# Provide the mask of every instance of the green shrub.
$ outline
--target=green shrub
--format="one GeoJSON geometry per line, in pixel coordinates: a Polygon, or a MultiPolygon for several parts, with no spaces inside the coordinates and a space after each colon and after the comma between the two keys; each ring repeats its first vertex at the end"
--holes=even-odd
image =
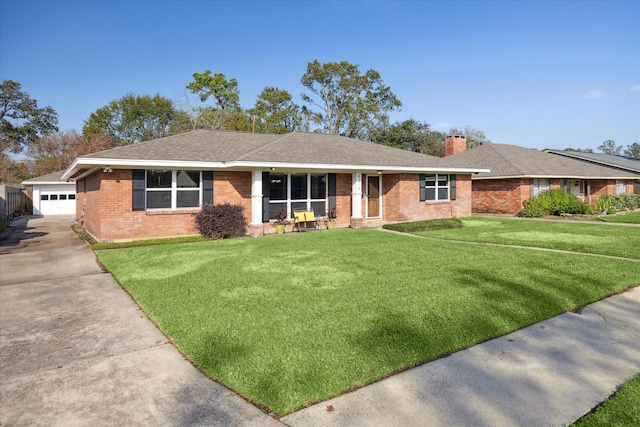
{"type": "Polygon", "coordinates": [[[592,213],[592,209],[588,203],[580,200],[573,194],[567,193],[560,189],[552,189],[542,193],[523,202],[523,209],[519,215],[523,217],[542,217],[546,215],[577,214],[588,214],[592,213]]]}
{"type": "Polygon", "coordinates": [[[383,228],[395,231],[411,233],[409,232],[429,231],[447,229],[463,228],[464,226],[462,222],[456,218],[452,218],[450,219],[426,220],[422,221],[408,222],[392,224],[387,224],[383,225],[383,228]]]}
{"type": "Polygon", "coordinates": [[[196,227],[203,236],[216,239],[234,236],[245,235],[247,227],[247,222],[243,212],[244,208],[241,204],[233,205],[228,203],[212,205],[208,204],[203,206],[201,210],[196,216],[195,221],[196,227]]]}
{"type": "Polygon", "coordinates": [[[598,213],[602,213],[606,211],[606,213],[610,214],[621,211],[640,209],[640,194],[620,194],[618,195],[608,195],[599,197],[595,204],[595,211],[598,213]]]}
{"type": "Polygon", "coordinates": [[[524,208],[520,212],[518,216],[528,218],[541,218],[547,215],[548,210],[543,207],[539,205],[529,205],[531,206],[524,205],[528,200],[523,203],[524,208]]]}

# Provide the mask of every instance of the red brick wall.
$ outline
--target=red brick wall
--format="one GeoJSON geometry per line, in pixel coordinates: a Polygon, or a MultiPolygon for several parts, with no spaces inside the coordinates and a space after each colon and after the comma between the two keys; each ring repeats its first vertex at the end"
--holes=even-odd
{"type": "Polygon", "coordinates": [[[456,201],[420,201],[420,183],[418,174],[391,174],[383,176],[383,220],[398,222],[471,216],[471,176],[458,174],[456,178],[456,201]]]}
{"type": "MultiPolygon", "coordinates": [[[[472,190],[472,208],[474,213],[493,213],[516,214],[520,212],[523,207],[522,203],[531,197],[531,192],[530,179],[521,179],[503,179],[477,180],[473,181],[472,190]]],[[[615,194],[615,180],[590,180],[591,196],[587,201],[592,204],[596,203],[597,198],[604,195],[611,195],[615,194]]],[[[551,179],[549,188],[557,188],[562,189],[562,179],[551,179]]],[[[632,192],[632,185],[625,185],[625,191],[632,192]]]]}
{"type": "Polygon", "coordinates": [[[336,174],[336,226],[348,226],[352,215],[351,208],[352,174],[336,174]]]}
{"type": "Polygon", "coordinates": [[[592,180],[590,184],[591,188],[591,203],[595,203],[598,197],[606,195],[611,195],[615,194],[615,180],[592,180]]]}
{"type": "MultiPolygon", "coordinates": [[[[99,238],[101,230],[100,213],[100,180],[102,172],[101,171],[93,174],[83,179],[84,193],[81,199],[82,204],[80,210],[84,209],[84,226],[86,230],[94,236],[99,238]]],[[[77,209],[79,202],[76,202],[77,209]]]]}
{"type": "MultiPolygon", "coordinates": [[[[180,210],[132,211],[132,170],[115,170],[111,173],[97,172],[78,182],[77,210],[85,210],[85,229],[102,241],[137,239],[199,234],[194,225],[194,215],[200,209],[180,210]]],[[[382,176],[383,208],[383,219],[390,221],[406,221],[471,215],[471,199],[470,195],[471,183],[469,175],[457,175],[457,200],[442,202],[419,202],[419,174],[393,174],[382,176]]],[[[243,204],[248,224],[251,220],[251,172],[216,172],[214,174],[214,203],[243,204]]],[[[351,200],[352,174],[336,174],[336,182],[337,226],[347,226],[352,224],[351,200]]],[[[270,224],[250,228],[249,235],[269,234],[276,231],[270,224]]],[[[367,211],[363,205],[363,214],[367,211]]]]}
{"type": "Polygon", "coordinates": [[[476,180],[472,182],[472,211],[475,213],[491,213],[514,214],[518,213],[522,208],[522,202],[530,197],[530,185],[528,179],[517,179],[504,179],[476,180]]]}
{"type": "Polygon", "coordinates": [[[241,204],[244,208],[244,215],[247,221],[247,225],[251,223],[251,213],[252,203],[251,196],[252,172],[214,171],[214,196],[213,200],[215,204],[220,203],[241,204]]]}
{"type": "MultiPolygon", "coordinates": [[[[78,193],[76,205],[78,213],[84,208],[85,214],[84,225],[88,232],[101,240],[122,240],[199,234],[194,224],[194,215],[199,209],[178,210],[132,211],[132,170],[115,170],[111,173],[97,172],[77,183],[78,193]]],[[[214,176],[214,203],[228,202],[234,204],[242,204],[245,208],[245,216],[249,223],[251,219],[251,172],[221,172],[215,171],[214,176]]]]}

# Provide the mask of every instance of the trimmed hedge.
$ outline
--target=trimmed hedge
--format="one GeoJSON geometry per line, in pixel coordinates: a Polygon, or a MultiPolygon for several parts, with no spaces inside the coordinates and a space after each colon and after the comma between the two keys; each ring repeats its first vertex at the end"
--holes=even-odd
{"type": "Polygon", "coordinates": [[[592,209],[589,203],[579,200],[574,194],[566,193],[560,189],[552,189],[542,193],[523,202],[523,209],[518,216],[525,217],[543,217],[547,215],[553,215],[558,216],[562,214],[592,214],[592,209]]]}
{"type": "Polygon", "coordinates": [[[456,218],[449,219],[443,219],[408,222],[392,224],[387,224],[383,225],[383,228],[395,231],[411,233],[412,232],[429,231],[447,229],[452,229],[463,228],[464,224],[456,218]]]}
{"type": "Polygon", "coordinates": [[[217,239],[246,234],[247,226],[247,222],[244,213],[244,208],[241,204],[234,205],[227,203],[213,205],[209,204],[204,205],[199,213],[195,216],[195,223],[196,227],[203,236],[210,238],[217,239]]]}

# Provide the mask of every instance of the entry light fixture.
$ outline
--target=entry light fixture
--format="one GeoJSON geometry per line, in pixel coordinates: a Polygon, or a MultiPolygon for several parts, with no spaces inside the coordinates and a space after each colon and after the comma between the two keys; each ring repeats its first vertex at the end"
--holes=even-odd
{"type": "Polygon", "coordinates": [[[105,173],[109,173],[113,172],[113,169],[109,166],[108,165],[104,167],[103,172],[105,173]]]}
{"type": "Polygon", "coordinates": [[[382,170],[378,170],[375,172],[379,175],[382,175],[383,170],[382,172],[382,170]]]}
{"type": "Polygon", "coordinates": [[[271,167],[270,169],[271,171],[275,171],[277,169],[275,167],[271,167]]]}

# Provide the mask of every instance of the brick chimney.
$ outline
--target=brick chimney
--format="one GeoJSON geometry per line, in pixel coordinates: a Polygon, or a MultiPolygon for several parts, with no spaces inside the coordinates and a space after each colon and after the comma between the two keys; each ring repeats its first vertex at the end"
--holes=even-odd
{"type": "Polygon", "coordinates": [[[462,135],[450,135],[445,137],[445,156],[449,156],[465,151],[467,147],[467,140],[466,136],[462,135]]]}

